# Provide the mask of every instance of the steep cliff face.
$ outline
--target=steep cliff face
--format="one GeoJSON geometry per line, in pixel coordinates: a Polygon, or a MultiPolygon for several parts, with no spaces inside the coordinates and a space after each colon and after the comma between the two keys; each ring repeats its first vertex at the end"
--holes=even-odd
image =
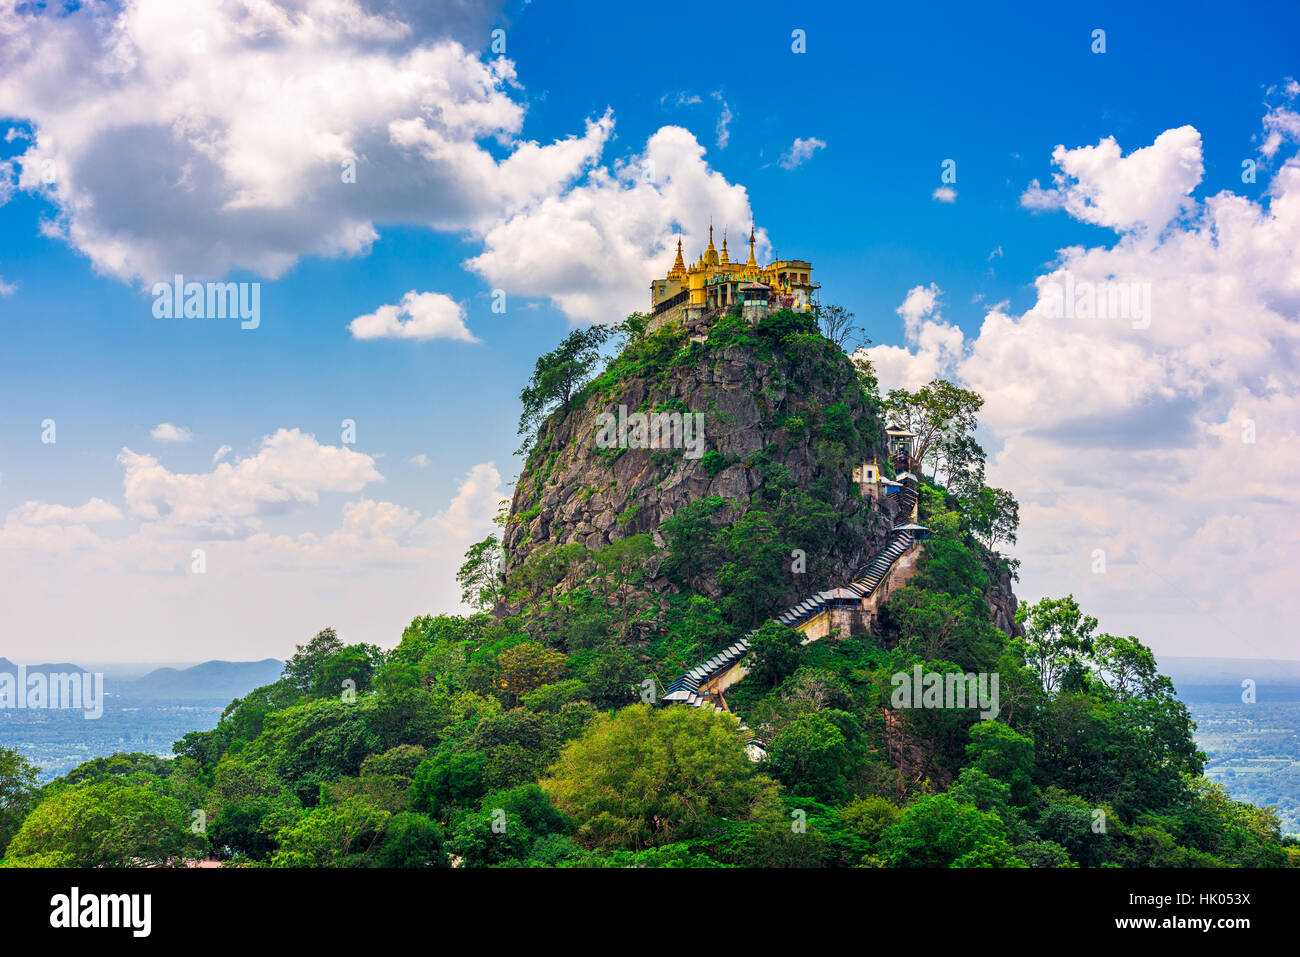
{"type": "MultiPolygon", "coordinates": [[[[689,502],[716,495],[728,503],[718,520],[735,520],[754,507],[797,507],[799,494],[825,508],[832,517],[822,554],[809,554],[807,589],[822,588],[848,580],[883,542],[895,516],[861,494],[851,477],[854,465],[885,459],[884,432],[848,358],[832,344],[816,335],[778,336],[715,328],[707,342],[694,342],[672,329],[632,346],[565,411],[556,412],[545,425],[516,488],[505,536],[509,572],[541,546],[580,543],[595,551],[632,534],[651,533],[662,546],[661,525],[689,502]],[[630,413],[662,410],[702,414],[703,447],[698,449],[598,448],[602,412],[617,415],[621,405],[630,413]]],[[[713,584],[706,575],[702,590],[710,593],[713,584]]]]}
{"type": "Polygon", "coordinates": [[[1008,635],[1018,637],[1023,635],[1023,629],[1014,620],[1019,601],[1013,591],[1013,581],[1011,573],[1002,563],[988,559],[985,566],[989,569],[991,585],[985,596],[990,608],[991,617],[995,626],[1008,635]]]}
{"type": "MultiPolygon", "coordinates": [[[[895,524],[909,519],[896,513],[895,496],[862,494],[852,476],[854,466],[875,462],[889,475],[883,420],[852,362],[840,349],[804,325],[776,320],[753,328],[733,317],[721,317],[704,338],[673,327],[633,341],[596,380],[544,423],[517,484],[503,538],[507,576],[541,551],[576,544],[596,553],[629,536],[648,534],[661,549],[665,546],[664,525],[690,503],[711,498],[723,500],[713,517],[715,524],[735,523],[756,508],[772,519],[780,540],[807,553],[801,571],[787,551],[786,590],[777,603],[847,583],[862,573],[895,524]],[[703,446],[696,448],[601,448],[602,415],[618,415],[621,407],[628,412],[702,413],[703,446]]],[[[715,569],[706,569],[690,581],[691,589],[712,598],[721,593],[715,569]]],[[[668,593],[677,587],[652,558],[647,584],[651,593],[668,593]]],[[[1015,608],[1009,590],[990,605],[1015,608]]]]}

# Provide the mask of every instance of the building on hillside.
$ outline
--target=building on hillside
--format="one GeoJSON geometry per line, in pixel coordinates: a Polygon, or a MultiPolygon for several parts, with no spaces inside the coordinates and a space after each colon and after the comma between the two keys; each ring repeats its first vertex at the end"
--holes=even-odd
{"type": "Polygon", "coordinates": [[[685,265],[680,237],[675,261],[665,278],[653,280],[650,287],[650,332],[671,322],[678,322],[695,336],[703,336],[711,319],[728,309],[739,308],[745,319],[754,322],[781,307],[810,313],[816,308],[819,285],[812,280],[812,265],[809,261],[777,259],[762,267],[755,259],[755,234],[751,225],[748,260],[743,263],[730,259],[725,232],[721,252],[715,248],[711,224],[707,247],[692,266],[685,265]]]}

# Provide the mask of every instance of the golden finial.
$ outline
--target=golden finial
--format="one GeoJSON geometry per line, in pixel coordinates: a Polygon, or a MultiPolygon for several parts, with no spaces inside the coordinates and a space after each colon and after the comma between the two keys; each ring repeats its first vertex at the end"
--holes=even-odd
{"type": "Polygon", "coordinates": [[[668,273],[667,278],[672,279],[680,279],[686,273],[686,268],[683,260],[682,243],[680,232],[678,235],[676,258],[672,268],[668,273]]]}

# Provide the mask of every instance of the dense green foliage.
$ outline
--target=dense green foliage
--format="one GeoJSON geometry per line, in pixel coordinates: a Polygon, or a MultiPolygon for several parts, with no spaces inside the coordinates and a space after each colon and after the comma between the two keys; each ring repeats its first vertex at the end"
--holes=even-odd
{"type": "MultiPolygon", "coordinates": [[[[927,436],[921,458],[933,466],[920,491],[920,521],[932,530],[911,580],[891,591],[871,632],[801,644],[801,635],[769,620],[793,592],[791,555],[805,553],[807,582],[820,586],[837,518],[826,487],[796,488],[780,458],[764,453],[747,463],[767,479],[752,502],[699,496],[653,531],[629,534],[599,551],[577,543],[535,548],[505,576],[495,537],[473,545],[459,579],[471,607],[510,607],[508,614],[418,616],[390,650],[347,644],[328,627],[296,650],[279,680],[231,703],[214,730],[185,735],[169,760],[135,753],[96,759],[39,788],[22,756],[0,748],[0,844],[5,866],[124,866],[208,856],[244,866],[409,867],[1068,867],[1279,866],[1298,863],[1300,848],[1280,838],[1276,813],[1233,801],[1205,778],[1189,715],[1138,639],[1105,634],[1070,596],[1018,608],[1015,628],[993,611],[1014,566],[990,547],[1015,535],[1015,499],[983,485],[983,454],[970,437],[980,402],[943,382],[915,394],[891,393],[887,406],[927,436]],[[725,696],[750,730],[743,736],[733,715],[654,705],[668,681],[755,627],[746,674],[725,696]],[[975,707],[899,707],[891,694],[916,669],[998,676],[996,715],[975,707]]],[[[528,430],[556,406],[743,345],[808,377],[848,362],[810,316],[781,310],[751,327],[732,314],[719,317],[707,342],[686,344],[670,329],[647,335],[643,316],[621,327],[626,347],[587,385],[602,333],[575,334],[540,362],[524,397],[528,430]]],[[[819,455],[839,469],[851,449],[884,441],[870,363],[858,363],[844,400],[777,424],[790,435],[815,436],[819,455]]]]}

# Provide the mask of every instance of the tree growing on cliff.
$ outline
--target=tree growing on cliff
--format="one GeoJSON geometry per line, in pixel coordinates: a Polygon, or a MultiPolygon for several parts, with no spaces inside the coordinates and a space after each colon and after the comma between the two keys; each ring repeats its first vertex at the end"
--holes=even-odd
{"type": "Polygon", "coordinates": [[[586,329],[574,330],[553,350],[538,358],[533,375],[519,396],[523,405],[518,432],[530,439],[545,418],[557,407],[567,410],[573,397],[589,380],[600,355],[600,348],[611,334],[611,329],[603,326],[593,326],[586,329]]]}
{"type": "Polygon", "coordinates": [[[456,579],[462,590],[461,601],[478,611],[485,611],[493,607],[500,596],[503,586],[503,575],[504,557],[499,538],[493,534],[471,546],[465,555],[465,559],[456,574],[456,579]]]}
{"type": "Polygon", "coordinates": [[[977,424],[976,417],[984,401],[976,392],[963,389],[944,379],[936,379],[914,392],[896,388],[888,393],[885,406],[893,422],[914,433],[913,456],[918,462],[929,463],[938,472],[941,448],[959,449],[961,442],[972,434],[977,424]]]}
{"type": "Polygon", "coordinates": [[[971,532],[991,551],[998,542],[1015,543],[1019,521],[1018,502],[1009,491],[981,485],[973,494],[960,500],[971,532]]]}
{"type": "Polygon", "coordinates": [[[827,305],[817,307],[817,317],[823,336],[848,353],[871,343],[865,335],[865,327],[856,324],[854,313],[839,305],[827,305]]]}
{"type": "Polygon", "coordinates": [[[1024,645],[1026,662],[1038,676],[1044,691],[1052,696],[1064,686],[1076,685],[1086,670],[1086,662],[1093,652],[1098,619],[1084,614],[1071,594],[1062,599],[1044,598],[1036,603],[1019,605],[1015,619],[1025,630],[1024,645]]]}

